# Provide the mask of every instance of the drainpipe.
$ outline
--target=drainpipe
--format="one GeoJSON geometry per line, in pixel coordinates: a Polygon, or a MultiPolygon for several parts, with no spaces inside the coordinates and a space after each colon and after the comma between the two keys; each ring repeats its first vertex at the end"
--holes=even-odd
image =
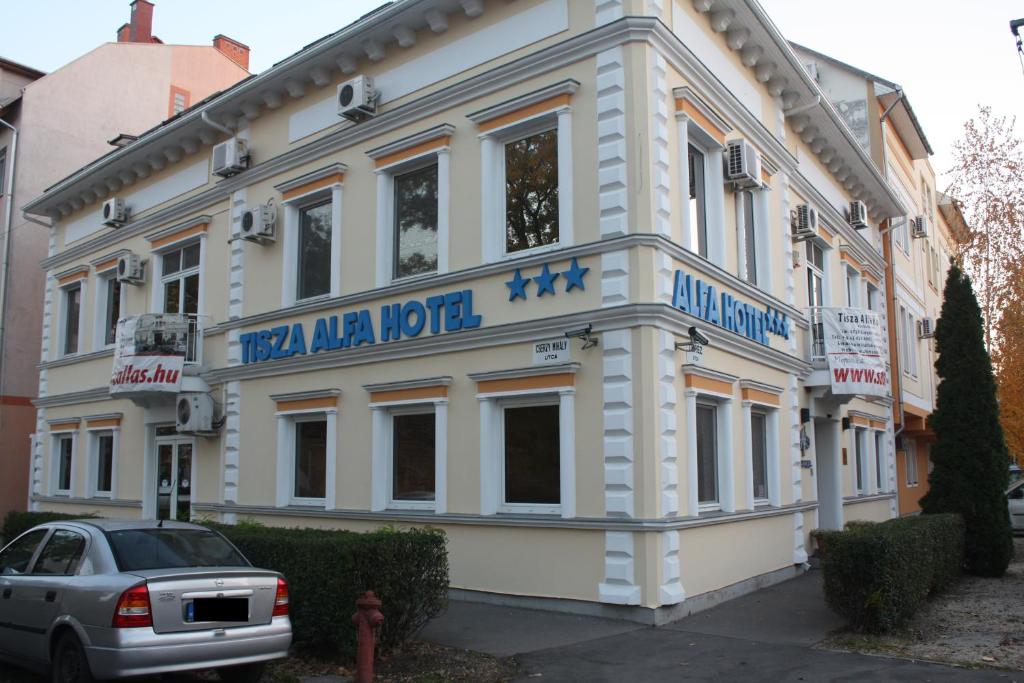
{"type": "Polygon", "coordinates": [[[18,135],[18,129],[0,118],[0,124],[12,131],[12,139],[9,156],[11,166],[7,169],[6,188],[3,194],[5,198],[4,245],[2,264],[3,275],[0,296],[0,395],[3,395],[3,385],[6,379],[3,366],[6,337],[6,322],[8,303],[9,271],[11,250],[12,228],[13,191],[16,165],[16,159],[18,135]]]}

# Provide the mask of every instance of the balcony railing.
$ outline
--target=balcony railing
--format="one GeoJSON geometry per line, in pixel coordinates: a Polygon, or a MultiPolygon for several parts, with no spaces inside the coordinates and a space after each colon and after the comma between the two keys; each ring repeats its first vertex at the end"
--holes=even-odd
{"type": "Polygon", "coordinates": [[[810,338],[811,342],[810,354],[812,361],[824,361],[826,357],[824,334],[824,325],[822,319],[821,307],[809,307],[810,329],[811,333],[810,338]]]}

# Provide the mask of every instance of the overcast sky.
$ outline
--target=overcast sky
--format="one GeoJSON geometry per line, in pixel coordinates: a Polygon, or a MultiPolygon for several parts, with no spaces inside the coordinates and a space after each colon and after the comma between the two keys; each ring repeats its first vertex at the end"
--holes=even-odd
{"type": "MultiPolygon", "coordinates": [[[[783,33],[789,39],[902,85],[936,154],[931,163],[940,174],[950,166],[950,147],[979,103],[990,104],[998,114],[1024,114],[1024,76],[1008,26],[1010,19],[1024,17],[1023,0],[857,0],[760,0],[783,33]]],[[[156,0],[154,33],[167,43],[208,44],[214,35],[223,33],[251,46],[251,70],[258,73],[309,43],[345,25],[382,3],[378,0],[294,0],[289,3],[267,0],[156,0]]],[[[4,0],[4,18],[0,25],[0,56],[49,72],[105,41],[114,40],[117,27],[129,20],[128,0],[4,0]]],[[[1017,135],[1024,135],[1024,122],[1020,124],[1017,135]]]]}

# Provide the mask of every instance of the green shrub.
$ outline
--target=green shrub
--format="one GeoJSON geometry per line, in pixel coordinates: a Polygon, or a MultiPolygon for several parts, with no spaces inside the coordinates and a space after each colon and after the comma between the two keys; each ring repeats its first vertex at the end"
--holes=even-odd
{"type": "Polygon", "coordinates": [[[895,519],[880,524],[854,525],[844,531],[828,532],[821,534],[827,549],[823,561],[826,602],[856,630],[877,633],[891,631],[909,619],[929,596],[950,586],[962,572],[964,558],[964,522],[958,515],[942,514],[895,519]]]}
{"type": "Polygon", "coordinates": [[[1,535],[6,542],[12,540],[25,531],[39,524],[52,521],[91,518],[97,516],[89,514],[71,514],[45,511],[39,512],[29,512],[9,511],[4,519],[3,528],[1,535]]]}
{"type": "Polygon", "coordinates": [[[356,610],[355,602],[366,590],[372,590],[383,603],[381,610],[385,617],[378,640],[380,651],[387,652],[402,644],[445,608],[448,585],[448,567],[446,538],[440,530],[419,530],[399,531],[387,529],[369,533],[307,529],[288,529],[247,524],[238,526],[212,525],[230,539],[255,566],[272,569],[284,574],[289,584],[290,606],[294,642],[297,646],[353,654],[357,635],[350,618],[356,610]]]}

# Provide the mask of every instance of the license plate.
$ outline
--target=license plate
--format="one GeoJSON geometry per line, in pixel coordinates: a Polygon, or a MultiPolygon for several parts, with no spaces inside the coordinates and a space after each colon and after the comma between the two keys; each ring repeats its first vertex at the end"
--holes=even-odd
{"type": "Polygon", "coordinates": [[[186,623],[203,622],[248,622],[248,598],[197,598],[185,605],[185,619],[186,623]]]}

